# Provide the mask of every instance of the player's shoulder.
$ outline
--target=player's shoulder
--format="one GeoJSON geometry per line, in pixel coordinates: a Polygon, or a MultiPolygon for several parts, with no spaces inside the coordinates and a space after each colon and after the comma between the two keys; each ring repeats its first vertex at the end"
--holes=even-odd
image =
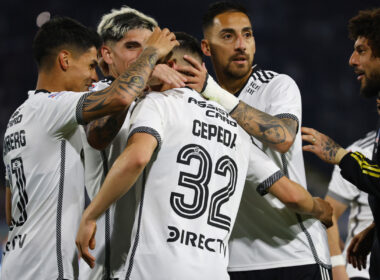
{"type": "Polygon", "coordinates": [[[260,66],[255,65],[252,72],[251,76],[254,82],[263,84],[264,86],[265,84],[269,87],[286,86],[297,86],[295,81],[293,78],[288,75],[283,73],[279,73],[275,71],[269,70],[264,70],[259,67],[260,66]]]}
{"type": "Polygon", "coordinates": [[[99,91],[104,89],[105,88],[109,87],[115,79],[113,77],[109,76],[110,77],[106,77],[101,80],[97,82],[92,83],[92,84],[89,89],[91,91],[99,91]]]}
{"type": "Polygon", "coordinates": [[[174,100],[180,100],[189,95],[194,95],[194,90],[187,88],[174,88],[161,92],[153,91],[147,94],[144,98],[144,99],[151,100],[160,100],[170,102],[174,100]]]}
{"type": "Polygon", "coordinates": [[[347,150],[350,150],[363,151],[369,148],[372,149],[373,145],[375,141],[376,135],[376,131],[374,130],[364,134],[366,135],[362,137],[347,147],[347,150]]]}

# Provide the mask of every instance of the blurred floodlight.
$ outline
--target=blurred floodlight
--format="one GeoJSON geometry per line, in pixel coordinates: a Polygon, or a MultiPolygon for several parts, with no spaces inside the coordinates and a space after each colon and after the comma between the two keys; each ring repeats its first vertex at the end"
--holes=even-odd
{"type": "Polygon", "coordinates": [[[43,12],[42,12],[37,16],[36,23],[38,27],[40,27],[46,22],[50,20],[51,16],[50,12],[46,11],[45,11],[43,12]]]}

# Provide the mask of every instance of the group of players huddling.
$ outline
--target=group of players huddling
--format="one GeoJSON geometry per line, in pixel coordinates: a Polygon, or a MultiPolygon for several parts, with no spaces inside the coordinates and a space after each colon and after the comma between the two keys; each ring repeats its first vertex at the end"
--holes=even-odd
{"type": "Polygon", "coordinates": [[[311,196],[307,190],[302,150],[301,121],[301,97],[297,85],[290,76],[262,69],[254,63],[255,43],[249,14],[243,6],[228,1],[211,4],[203,19],[204,40],[200,43],[191,35],[160,28],[154,19],[132,8],[123,7],[102,16],[96,32],[67,17],[56,17],[42,25],[33,42],[33,49],[38,68],[37,88],[28,92],[28,99],[12,114],[5,134],[3,154],[7,180],[7,217],[10,227],[2,265],[1,279],[263,279],[331,279],[331,266],[326,227],[332,226],[332,208],[326,200],[311,196]],[[204,54],[210,57],[216,74],[217,82],[209,75],[202,59],[204,54]],[[101,67],[105,80],[98,81],[96,66],[101,67]],[[91,202],[84,211],[85,187],[91,202]]]}

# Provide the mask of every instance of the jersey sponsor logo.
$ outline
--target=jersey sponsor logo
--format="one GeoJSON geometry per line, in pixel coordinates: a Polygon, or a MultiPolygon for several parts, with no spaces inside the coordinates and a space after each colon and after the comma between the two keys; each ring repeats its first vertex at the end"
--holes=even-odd
{"type": "Polygon", "coordinates": [[[26,145],[26,141],[25,130],[22,130],[6,135],[4,139],[3,146],[3,154],[4,156],[9,152],[16,149],[23,147],[26,145]]]}
{"type": "Polygon", "coordinates": [[[22,234],[18,235],[17,235],[11,240],[6,243],[5,246],[3,254],[4,255],[9,252],[14,250],[18,248],[21,249],[22,249],[26,239],[27,235],[28,234],[22,234]]]}
{"type": "Polygon", "coordinates": [[[200,138],[212,141],[213,140],[218,142],[232,149],[235,148],[236,144],[237,134],[230,131],[220,126],[205,123],[198,120],[194,120],[193,123],[192,134],[197,137],[202,137],[200,138]]]}
{"type": "Polygon", "coordinates": [[[65,91],[61,91],[63,92],[50,93],[48,96],[48,98],[52,98],[50,99],[57,98],[57,100],[60,96],[66,93],[69,93],[65,91]]]}
{"type": "Polygon", "coordinates": [[[222,254],[226,258],[227,245],[220,239],[207,237],[203,234],[198,234],[193,232],[180,229],[174,226],[168,226],[169,231],[169,235],[167,239],[168,243],[178,242],[184,245],[189,246],[203,250],[206,250],[210,252],[222,254]]]}
{"type": "Polygon", "coordinates": [[[237,123],[233,120],[231,118],[227,112],[220,108],[213,105],[206,101],[201,101],[196,99],[192,97],[189,97],[188,102],[190,104],[194,104],[200,107],[201,108],[203,108],[207,109],[206,112],[206,116],[208,117],[215,118],[227,123],[232,126],[237,128],[237,123]]]}

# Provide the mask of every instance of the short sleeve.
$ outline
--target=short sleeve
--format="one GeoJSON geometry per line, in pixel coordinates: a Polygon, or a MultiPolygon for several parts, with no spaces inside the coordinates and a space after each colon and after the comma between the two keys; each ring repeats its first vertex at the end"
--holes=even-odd
{"type": "Polygon", "coordinates": [[[60,135],[65,136],[71,134],[78,124],[84,124],[83,117],[83,105],[85,98],[91,93],[83,92],[58,92],[48,94],[40,93],[35,98],[35,102],[37,102],[37,113],[41,122],[41,125],[44,125],[49,133],[53,135],[60,135]]]}
{"type": "Polygon", "coordinates": [[[270,104],[265,111],[272,116],[276,116],[280,118],[288,118],[296,120],[298,124],[300,123],[302,114],[302,108],[301,97],[299,89],[297,85],[293,79],[288,76],[284,74],[280,74],[274,78],[268,85],[267,91],[269,94],[267,104],[270,104]]]}
{"type": "Polygon", "coordinates": [[[137,103],[131,115],[130,127],[129,132],[128,138],[137,133],[147,133],[155,137],[158,143],[158,147],[161,146],[163,139],[164,141],[165,116],[164,112],[158,104],[157,100],[158,95],[151,93],[144,98],[144,99],[137,103]]]}
{"type": "Polygon", "coordinates": [[[285,175],[280,170],[276,165],[271,158],[270,158],[259,148],[255,145],[251,143],[249,158],[249,162],[246,180],[252,183],[257,186],[256,189],[260,195],[264,195],[268,193],[268,189],[278,180],[285,175]]]}

